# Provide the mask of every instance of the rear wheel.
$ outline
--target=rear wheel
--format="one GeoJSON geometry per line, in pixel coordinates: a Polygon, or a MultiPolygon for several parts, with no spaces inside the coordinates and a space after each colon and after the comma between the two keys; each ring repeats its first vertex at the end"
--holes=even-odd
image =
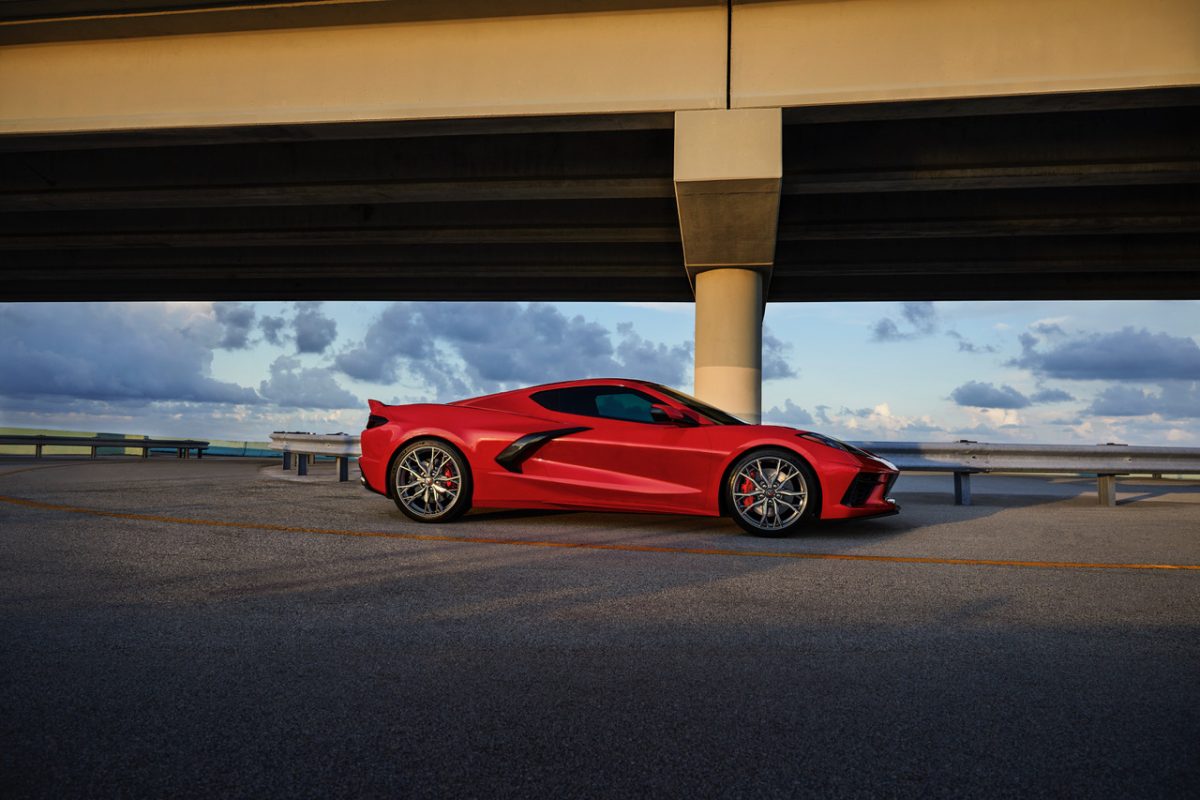
{"type": "Polygon", "coordinates": [[[471,475],[465,459],[456,448],[441,440],[423,439],[410,443],[394,459],[389,479],[393,497],[399,509],[408,517],[419,522],[447,522],[458,518],[469,509],[472,489],[471,475]]]}
{"type": "Polygon", "coordinates": [[[773,449],[752,452],[738,460],[731,471],[724,490],[726,506],[737,524],[751,534],[773,537],[786,535],[805,525],[817,516],[819,505],[817,481],[810,468],[796,455],[785,450],[773,449]]]}

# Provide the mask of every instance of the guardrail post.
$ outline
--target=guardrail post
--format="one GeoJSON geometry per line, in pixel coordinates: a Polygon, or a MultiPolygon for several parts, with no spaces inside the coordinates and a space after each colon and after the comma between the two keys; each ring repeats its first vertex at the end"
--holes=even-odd
{"type": "Polygon", "coordinates": [[[43,444],[35,444],[35,458],[42,458],[43,454],[43,444]]]}
{"type": "Polygon", "coordinates": [[[337,457],[338,471],[338,476],[339,482],[344,482],[348,481],[348,462],[350,460],[346,457],[337,457]]]}
{"type": "Polygon", "coordinates": [[[90,458],[93,460],[97,459],[97,455],[98,449],[94,444],[90,449],[90,458]]]}
{"type": "Polygon", "coordinates": [[[1112,507],[1116,507],[1116,476],[1111,474],[1106,475],[1102,474],[1097,476],[1098,486],[1099,504],[1103,506],[1112,507]]]}
{"type": "Polygon", "coordinates": [[[297,474],[301,476],[306,476],[308,472],[308,460],[309,456],[302,453],[297,455],[297,474]]]}
{"type": "Polygon", "coordinates": [[[955,505],[962,506],[968,506],[972,505],[970,479],[971,473],[967,472],[955,472],[953,476],[954,480],[954,489],[955,505]]]}
{"type": "Polygon", "coordinates": [[[290,451],[284,450],[282,456],[282,469],[285,471],[290,471],[292,467],[292,454],[290,451]]]}

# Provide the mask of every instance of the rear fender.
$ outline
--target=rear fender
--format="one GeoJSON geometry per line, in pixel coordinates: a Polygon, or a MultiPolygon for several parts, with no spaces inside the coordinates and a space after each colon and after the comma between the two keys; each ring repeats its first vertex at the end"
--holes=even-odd
{"type": "MultiPolygon", "coordinates": [[[[511,412],[462,406],[427,404],[391,406],[372,400],[370,407],[373,414],[385,418],[389,423],[365,430],[363,434],[363,449],[372,455],[374,479],[387,484],[397,454],[413,441],[424,438],[441,441],[457,449],[470,469],[477,489],[488,489],[485,476],[490,466],[489,462],[508,444],[524,435],[556,426],[554,421],[511,412]]],[[[386,491],[391,494],[390,485],[386,491]]]]}
{"type": "Polygon", "coordinates": [[[386,474],[387,478],[385,492],[388,497],[394,499],[394,494],[391,477],[393,467],[401,452],[412,442],[424,439],[438,441],[454,449],[462,457],[468,471],[473,480],[473,474],[470,463],[470,459],[466,457],[462,447],[450,438],[438,433],[423,433],[410,436],[395,446],[388,460],[386,474]]]}

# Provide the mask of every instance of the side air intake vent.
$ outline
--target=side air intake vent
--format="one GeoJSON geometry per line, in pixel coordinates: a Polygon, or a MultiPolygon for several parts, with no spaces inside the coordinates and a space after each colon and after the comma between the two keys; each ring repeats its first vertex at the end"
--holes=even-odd
{"type": "Polygon", "coordinates": [[[574,427],[533,433],[521,437],[508,445],[501,453],[496,456],[495,461],[510,472],[521,473],[521,464],[535,453],[542,446],[556,438],[590,430],[586,427],[574,427]]]}
{"type": "Polygon", "coordinates": [[[857,507],[865,505],[870,498],[875,488],[882,482],[886,482],[890,485],[890,476],[885,473],[860,472],[852,481],[842,500],[842,504],[849,507],[857,507]]]}

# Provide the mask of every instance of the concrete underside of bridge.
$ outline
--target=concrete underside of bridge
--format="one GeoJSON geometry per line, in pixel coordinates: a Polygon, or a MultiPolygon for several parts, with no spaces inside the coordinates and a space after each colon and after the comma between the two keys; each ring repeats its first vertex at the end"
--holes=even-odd
{"type": "MultiPolygon", "coordinates": [[[[123,299],[468,299],[691,301],[673,181],[673,114],[636,114],[382,123],[324,124],[0,137],[0,248],[3,252],[3,298],[10,300],[123,299]]],[[[1200,298],[1200,89],[1094,95],[785,109],[782,130],[782,178],[776,247],[767,296],[772,301],[948,299],[1200,298]]]]}
{"type": "Polygon", "coordinates": [[[700,395],[757,416],[759,316],[765,301],[1200,298],[1200,7],[1191,0],[865,0],[820,3],[689,0],[599,0],[581,8],[564,0],[309,2],[204,2],[200,0],[9,0],[0,14],[0,300],[334,299],[699,301],[696,384],[700,395]]]}

